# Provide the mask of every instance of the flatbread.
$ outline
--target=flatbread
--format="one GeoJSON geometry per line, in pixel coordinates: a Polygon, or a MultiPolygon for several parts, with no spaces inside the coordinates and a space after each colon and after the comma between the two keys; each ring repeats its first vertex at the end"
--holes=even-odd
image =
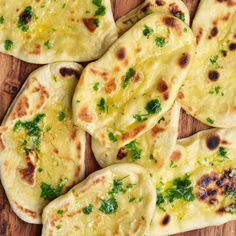
{"type": "Polygon", "coordinates": [[[88,132],[104,146],[119,148],[134,140],[153,127],[156,123],[172,106],[179,90],[191,64],[195,49],[195,39],[191,31],[185,23],[175,17],[158,13],[154,13],[141,20],[133,27],[119,38],[102,58],[95,62],[91,63],[84,69],[74,95],[73,102],[73,116],[75,123],[88,132]]]}
{"type": "Polygon", "coordinates": [[[140,165],[144,167],[149,171],[152,176],[156,175],[159,169],[163,166],[165,161],[168,160],[176,144],[178,133],[178,128],[180,109],[180,105],[176,102],[172,108],[162,117],[152,129],[141,136],[127,145],[119,149],[112,149],[106,148],[93,138],[92,141],[92,149],[96,159],[100,166],[103,167],[111,165],[117,163],[121,163],[125,162],[130,163],[135,163],[140,165]]]}
{"type": "Polygon", "coordinates": [[[165,164],[158,172],[159,178],[157,184],[157,209],[151,225],[151,229],[150,236],[165,235],[169,235],[214,225],[219,225],[232,220],[236,220],[236,200],[235,196],[236,188],[236,145],[235,138],[236,128],[231,129],[213,129],[206,131],[200,132],[195,135],[185,139],[179,140],[170,158],[174,162],[172,166],[165,164]]]}
{"type": "Polygon", "coordinates": [[[188,8],[186,6],[183,1],[179,0],[145,0],[144,2],[137,7],[132,10],[127,14],[119,18],[116,22],[117,28],[118,26],[118,31],[119,35],[123,34],[141,19],[150,14],[155,12],[160,13],[170,14],[175,16],[176,17],[177,17],[189,25],[190,23],[190,17],[188,8]]]}
{"type": "Polygon", "coordinates": [[[200,3],[192,28],[197,38],[198,43],[195,61],[178,96],[182,106],[186,111],[197,119],[206,124],[211,126],[225,128],[236,127],[236,99],[235,92],[236,86],[235,82],[236,66],[236,1],[234,0],[227,1],[211,0],[206,1],[202,0],[200,3]]]}
{"type": "Polygon", "coordinates": [[[47,203],[66,191],[84,177],[85,171],[85,132],[76,127],[73,123],[72,119],[71,102],[75,87],[79,78],[82,68],[79,64],[63,62],[44,66],[33,72],[26,81],[9,110],[0,129],[0,166],[1,180],[11,206],[14,212],[23,220],[30,223],[41,223],[41,214],[44,207],[47,203]]]}
{"type": "Polygon", "coordinates": [[[112,13],[110,0],[76,0],[38,1],[29,1],[23,0],[19,1],[9,0],[0,0],[0,52],[6,53],[28,62],[42,64],[61,61],[90,61],[99,58],[117,38],[117,30],[112,13]]]}
{"type": "Polygon", "coordinates": [[[65,195],[60,197],[48,205],[43,212],[43,227],[42,236],[53,235],[78,235],[82,236],[115,235],[119,236],[130,235],[148,235],[149,226],[155,209],[155,200],[156,198],[155,189],[150,177],[145,169],[137,165],[131,164],[118,164],[103,169],[94,173],[81,183],[76,186],[65,195]]]}

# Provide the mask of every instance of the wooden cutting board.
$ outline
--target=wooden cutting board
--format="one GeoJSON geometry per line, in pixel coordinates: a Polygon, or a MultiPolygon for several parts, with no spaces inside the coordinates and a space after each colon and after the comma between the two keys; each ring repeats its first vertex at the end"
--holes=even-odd
{"type": "MultiPolygon", "coordinates": [[[[39,65],[29,64],[0,53],[0,123],[3,118],[10,104],[22,85],[27,76],[34,70],[39,67],[39,65]]],[[[13,212],[10,207],[1,184],[0,185],[0,236],[39,236],[41,233],[41,225],[36,225],[28,224],[20,220],[13,212]]],[[[216,227],[211,227],[181,234],[177,236],[236,236],[236,222],[231,222],[222,226],[216,227]]],[[[186,114],[187,113],[182,112],[180,120],[179,137],[186,137],[200,130],[206,129],[207,127],[186,114]]],[[[113,10],[115,18],[123,15],[138,4],[142,0],[113,0],[113,10]]],[[[95,160],[90,147],[90,138],[87,134],[86,161],[86,176],[99,168],[99,167],[95,160]]],[[[198,4],[199,0],[184,0],[189,9],[191,14],[192,19],[198,4]]]]}

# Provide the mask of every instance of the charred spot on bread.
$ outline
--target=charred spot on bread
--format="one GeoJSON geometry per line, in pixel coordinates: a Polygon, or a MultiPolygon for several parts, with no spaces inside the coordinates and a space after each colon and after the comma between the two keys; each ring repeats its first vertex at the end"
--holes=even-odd
{"type": "Polygon", "coordinates": [[[209,70],[208,77],[211,81],[215,81],[214,82],[218,80],[220,76],[219,72],[214,70],[211,70],[210,72],[209,70]]]}
{"type": "Polygon", "coordinates": [[[60,68],[60,74],[64,77],[75,76],[78,80],[80,77],[80,73],[79,71],[72,68],[62,67],[64,68],[60,68]]]}
{"type": "Polygon", "coordinates": [[[221,140],[220,139],[219,135],[215,134],[208,136],[206,140],[206,144],[209,149],[212,150],[216,149],[219,145],[221,140]]]}
{"type": "Polygon", "coordinates": [[[116,56],[118,60],[122,60],[125,59],[126,55],[126,50],[123,46],[122,48],[118,49],[116,53],[116,56]]]}
{"type": "Polygon", "coordinates": [[[183,53],[181,57],[179,59],[178,64],[179,64],[181,68],[186,68],[188,65],[190,61],[190,57],[187,53],[183,53]]]}

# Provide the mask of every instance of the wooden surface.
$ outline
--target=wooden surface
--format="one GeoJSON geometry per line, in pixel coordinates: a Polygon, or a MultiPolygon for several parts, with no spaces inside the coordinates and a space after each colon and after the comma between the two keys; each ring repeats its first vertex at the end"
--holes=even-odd
{"type": "MultiPolygon", "coordinates": [[[[29,74],[31,72],[39,66],[23,62],[6,55],[0,54],[0,121],[2,120],[11,102],[19,90],[22,84],[29,74]]],[[[3,189],[0,183],[0,236],[37,236],[41,234],[41,225],[34,225],[25,223],[18,218],[11,210],[3,189]]],[[[236,222],[231,222],[222,226],[216,227],[211,227],[200,230],[197,230],[177,235],[179,236],[236,236],[236,222]]],[[[208,128],[206,126],[198,122],[191,117],[182,112],[180,120],[179,137],[186,137],[200,130],[208,128]]],[[[113,11],[116,18],[124,14],[140,2],[140,0],[113,0],[113,11]]],[[[99,168],[98,164],[95,161],[90,146],[90,138],[87,134],[86,161],[86,175],[88,175],[95,170],[99,168]]],[[[186,0],[184,1],[190,10],[192,19],[199,0],[186,0]]]]}

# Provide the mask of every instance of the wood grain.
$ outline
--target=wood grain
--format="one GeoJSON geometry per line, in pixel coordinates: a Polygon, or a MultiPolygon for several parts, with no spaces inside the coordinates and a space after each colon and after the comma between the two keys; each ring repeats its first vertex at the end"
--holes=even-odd
{"type": "MultiPolygon", "coordinates": [[[[10,104],[16,95],[28,75],[40,65],[37,65],[26,63],[6,55],[0,54],[0,121],[2,120],[10,104]]],[[[28,224],[20,220],[13,212],[10,207],[1,184],[0,185],[0,236],[39,236],[41,233],[41,225],[36,225],[28,224]]],[[[236,236],[236,222],[231,222],[222,226],[216,227],[211,227],[176,235],[178,236],[236,236]]],[[[179,138],[188,136],[200,130],[206,129],[208,127],[202,124],[182,111],[180,119],[179,138]]],[[[137,5],[142,0],[113,0],[113,11],[116,19],[126,13],[137,5]]],[[[86,176],[99,168],[99,166],[95,160],[90,147],[90,142],[91,140],[89,135],[87,135],[86,158],[86,176]]],[[[189,9],[191,14],[191,19],[194,16],[199,0],[184,0],[189,9]]]]}

